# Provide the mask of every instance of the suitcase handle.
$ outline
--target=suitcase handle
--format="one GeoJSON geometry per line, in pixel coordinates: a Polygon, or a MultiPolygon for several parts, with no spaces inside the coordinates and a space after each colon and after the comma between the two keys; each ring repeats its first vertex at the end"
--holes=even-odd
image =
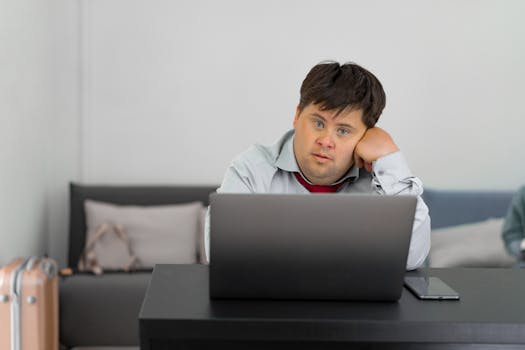
{"type": "Polygon", "coordinates": [[[52,279],[55,275],[56,274],[58,269],[54,260],[48,259],[42,259],[40,263],[40,269],[43,270],[46,275],[48,279],[52,279]]]}
{"type": "Polygon", "coordinates": [[[26,264],[25,270],[27,271],[32,270],[35,264],[38,260],[39,258],[37,256],[33,256],[29,258],[26,264]]]}

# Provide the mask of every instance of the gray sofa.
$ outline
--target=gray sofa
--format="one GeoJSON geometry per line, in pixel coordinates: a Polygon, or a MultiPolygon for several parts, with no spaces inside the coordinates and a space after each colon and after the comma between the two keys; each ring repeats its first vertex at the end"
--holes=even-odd
{"type": "MultiPolygon", "coordinates": [[[[72,276],[62,277],[60,281],[60,341],[63,348],[79,350],[138,349],[139,345],[137,318],[150,276],[150,271],[127,272],[106,272],[102,277],[76,271],[72,276]]],[[[93,186],[76,184],[70,184],[70,236],[68,261],[70,267],[75,267],[82,251],[85,240],[86,224],[83,203],[85,199],[90,199],[121,204],[149,205],[183,203],[197,200],[207,204],[209,194],[215,190],[216,186],[93,186]]],[[[433,229],[483,220],[490,217],[503,217],[511,200],[512,192],[453,191],[427,190],[423,196],[431,211],[433,229]]]]}
{"type": "Polygon", "coordinates": [[[512,198],[513,192],[507,191],[455,191],[433,190],[426,190],[423,197],[430,209],[432,225],[432,232],[431,236],[432,246],[427,262],[427,266],[434,267],[483,267],[487,268],[504,267],[513,267],[516,263],[516,258],[512,256],[506,251],[501,235],[504,218],[512,198]]]}
{"type": "Polygon", "coordinates": [[[70,188],[70,219],[68,265],[74,269],[73,275],[61,277],[59,288],[60,310],[60,342],[63,348],[79,350],[100,350],[115,349],[124,350],[129,348],[138,349],[139,337],[137,316],[152,272],[145,270],[133,272],[107,271],[99,277],[89,273],[79,272],[75,268],[83,250],[86,236],[86,219],[84,209],[84,200],[89,199],[119,204],[152,205],[175,204],[199,201],[207,205],[209,194],[215,191],[217,186],[96,186],[71,183],[70,188]]]}

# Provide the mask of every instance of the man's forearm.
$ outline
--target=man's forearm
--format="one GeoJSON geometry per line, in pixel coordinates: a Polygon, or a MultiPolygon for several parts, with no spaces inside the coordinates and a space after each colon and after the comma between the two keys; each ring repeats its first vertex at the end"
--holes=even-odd
{"type": "Polygon", "coordinates": [[[413,176],[401,152],[399,151],[383,157],[373,163],[373,183],[376,187],[376,191],[381,194],[390,195],[413,195],[418,197],[414,220],[409,253],[407,261],[407,270],[411,270],[420,267],[424,262],[430,250],[430,234],[431,228],[428,208],[421,197],[423,191],[423,187],[421,181],[417,177],[413,176]]]}

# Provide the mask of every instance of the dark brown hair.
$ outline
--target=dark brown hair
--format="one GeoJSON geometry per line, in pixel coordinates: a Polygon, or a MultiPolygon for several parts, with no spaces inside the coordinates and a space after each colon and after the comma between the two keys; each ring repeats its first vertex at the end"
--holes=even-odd
{"type": "Polygon", "coordinates": [[[357,64],[349,62],[342,65],[337,62],[329,61],[325,61],[320,63],[313,67],[307,75],[302,84],[300,91],[300,97],[299,108],[300,112],[310,104],[319,104],[322,110],[337,110],[337,115],[344,110],[357,110],[361,109],[363,112],[363,123],[369,128],[373,127],[378,120],[385,106],[386,100],[385,93],[381,84],[377,78],[370,72],[357,64]]]}

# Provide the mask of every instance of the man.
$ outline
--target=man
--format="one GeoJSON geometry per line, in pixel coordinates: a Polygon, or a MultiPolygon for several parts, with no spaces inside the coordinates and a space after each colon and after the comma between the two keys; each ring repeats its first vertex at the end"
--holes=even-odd
{"type": "Polygon", "coordinates": [[[517,258],[519,267],[525,267],[525,185],[514,195],[506,216],[503,227],[502,237],[508,252],[517,258]]]}
{"type": "MultiPolygon", "coordinates": [[[[299,102],[293,122],[293,130],[289,131],[272,146],[255,145],[234,159],[227,170],[218,192],[251,193],[307,193],[312,192],[371,193],[381,195],[418,195],[418,201],[406,269],[414,269],[422,265],[430,249],[430,220],[427,207],[420,196],[423,191],[421,181],[412,175],[400,151],[388,133],[375,125],[385,105],[385,94],[379,81],[372,73],[353,63],[341,64],[334,62],[323,62],[312,68],[302,83],[299,102]]],[[[207,233],[207,249],[209,245],[209,237],[207,233]]]]}

